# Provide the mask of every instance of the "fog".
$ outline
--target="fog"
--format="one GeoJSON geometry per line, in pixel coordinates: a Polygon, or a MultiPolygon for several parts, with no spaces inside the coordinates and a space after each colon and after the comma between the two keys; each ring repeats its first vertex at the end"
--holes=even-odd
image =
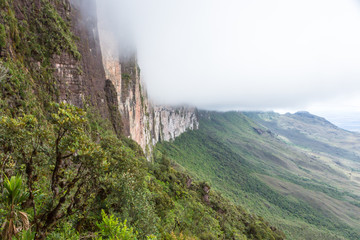
{"type": "MultiPolygon", "coordinates": [[[[344,103],[360,94],[360,9],[358,1],[348,0],[303,0],[299,1],[279,0],[180,0],[97,0],[99,20],[115,34],[122,52],[136,49],[143,79],[146,83],[150,97],[156,102],[171,104],[188,104],[207,109],[224,110],[272,110],[276,109],[297,110],[316,109],[316,106],[325,106],[331,111],[331,104],[336,104],[336,108],[341,110],[344,103]]],[[[353,107],[360,110],[360,100],[353,107]]]]}

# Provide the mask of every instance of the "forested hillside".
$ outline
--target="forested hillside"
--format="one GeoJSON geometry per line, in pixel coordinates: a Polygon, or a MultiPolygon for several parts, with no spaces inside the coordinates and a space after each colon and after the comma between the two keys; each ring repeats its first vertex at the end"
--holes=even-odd
{"type": "Polygon", "coordinates": [[[89,33],[80,18],[79,12],[66,0],[0,0],[0,194],[0,230],[2,239],[102,239],[284,239],[283,233],[262,219],[224,198],[206,182],[193,180],[192,176],[157,150],[154,154],[154,162],[148,162],[138,144],[124,136],[119,129],[120,123],[111,101],[114,97],[104,90],[106,81],[99,51],[93,29],[89,33]]]}
{"type": "Polygon", "coordinates": [[[178,163],[202,180],[206,180],[235,203],[240,204],[262,216],[276,226],[284,231],[289,239],[360,239],[360,219],[358,213],[360,209],[359,173],[358,134],[349,132],[338,128],[323,119],[307,113],[302,113],[282,115],[274,113],[247,113],[233,112],[223,113],[200,111],[200,129],[183,134],[173,142],[161,144],[158,148],[165,152],[178,163]]]}

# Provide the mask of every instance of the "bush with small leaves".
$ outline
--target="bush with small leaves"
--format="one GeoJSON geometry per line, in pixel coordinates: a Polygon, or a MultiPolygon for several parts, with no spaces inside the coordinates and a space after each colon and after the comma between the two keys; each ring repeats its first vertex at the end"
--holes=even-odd
{"type": "Polygon", "coordinates": [[[98,223],[97,226],[98,226],[100,230],[96,239],[99,240],[107,239],[112,240],[136,240],[137,238],[137,233],[136,231],[135,233],[133,228],[127,226],[127,221],[125,220],[124,222],[120,222],[118,218],[114,217],[114,215],[109,215],[111,216],[106,215],[105,211],[103,209],[101,213],[102,217],[102,222],[98,223]]]}

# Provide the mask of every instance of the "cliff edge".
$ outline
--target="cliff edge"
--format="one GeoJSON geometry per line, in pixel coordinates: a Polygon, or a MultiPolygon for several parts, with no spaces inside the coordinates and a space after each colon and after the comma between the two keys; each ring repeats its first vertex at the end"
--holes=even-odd
{"type": "Polygon", "coordinates": [[[153,148],[158,141],[171,141],[185,131],[197,129],[199,125],[196,108],[182,106],[178,107],[154,105],[149,98],[145,86],[142,81],[140,69],[137,62],[136,53],[127,54],[122,53],[118,44],[110,31],[106,29],[106,23],[99,23],[99,30],[92,31],[99,34],[100,45],[102,56],[102,62],[105,72],[106,79],[110,80],[115,90],[117,105],[117,109],[121,116],[121,132],[126,136],[133,139],[140,145],[148,159],[151,156],[153,148]]]}

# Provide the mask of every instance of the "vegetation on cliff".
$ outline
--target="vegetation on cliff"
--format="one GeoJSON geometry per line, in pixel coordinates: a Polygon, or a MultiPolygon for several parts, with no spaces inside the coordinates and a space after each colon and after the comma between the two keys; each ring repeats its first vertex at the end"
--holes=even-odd
{"type": "Polygon", "coordinates": [[[114,132],[113,123],[98,114],[99,110],[85,101],[83,110],[70,104],[58,102],[58,84],[54,76],[55,69],[52,59],[58,55],[68,53],[75,61],[81,58],[76,46],[76,38],[70,30],[70,22],[66,15],[69,3],[65,1],[38,0],[34,1],[0,0],[1,11],[0,26],[0,164],[0,225],[3,239],[182,239],[284,239],[283,234],[262,219],[233,204],[211,189],[207,183],[193,181],[192,178],[159,151],[155,152],[153,163],[147,162],[141,149],[136,143],[114,132]]]}
{"type": "MultiPolygon", "coordinates": [[[[82,110],[71,105],[53,103],[42,121],[33,115],[25,114],[14,118],[3,114],[0,118],[0,136],[2,165],[1,170],[1,181],[6,182],[8,177],[23,176],[23,186],[20,190],[21,197],[11,209],[15,207],[30,219],[29,226],[37,239],[57,239],[61,238],[66,239],[71,236],[88,236],[95,238],[102,230],[99,216],[102,211],[112,214],[133,226],[137,231],[136,235],[141,239],[152,235],[166,239],[181,235],[187,238],[214,239],[224,238],[229,239],[283,239],[282,234],[261,219],[247,213],[241,208],[235,206],[214,192],[210,191],[210,187],[205,183],[192,182],[190,177],[175,168],[165,156],[157,152],[155,163],[148,163],[135,142],[119,138],[105,125],[101,124],[101,118],[86,113],[82,110]]],[[[1,202],[3,209],[3,233],[8,232],[6,226],[11,222],[8,217],[14,215],[8,208],[5,202],[1,202]]],[[[118,223],[121,229],[127,225],[118,223]]],[[[28,232],[19,230],[19,234],[28,232]]],[[[3,192],[7,195],[6,186],[3,192]]],[[[17,177],[17,181],[21,181],[21,177],[17,177]]]]}

